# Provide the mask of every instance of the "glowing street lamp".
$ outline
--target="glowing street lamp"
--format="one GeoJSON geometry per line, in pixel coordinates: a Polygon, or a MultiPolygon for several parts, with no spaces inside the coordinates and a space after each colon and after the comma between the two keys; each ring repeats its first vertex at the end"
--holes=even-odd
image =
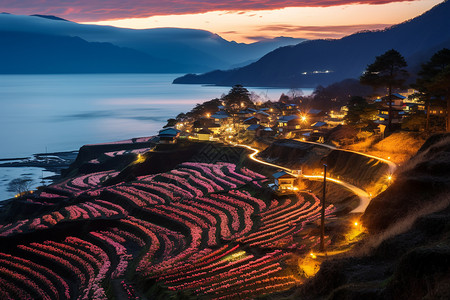
{"type": "Polygon", "coordinates": [[[307,121],[307,117],[303,115],[302,117],[301,115],[301,120],[302,122],[306,122],[307,121]]]}
{"type": "Polygon", "coordinates": [[[136,163],[140,163],[146,160],[145,159],[141,154],[138,154],[137,158],[136,163]]]}

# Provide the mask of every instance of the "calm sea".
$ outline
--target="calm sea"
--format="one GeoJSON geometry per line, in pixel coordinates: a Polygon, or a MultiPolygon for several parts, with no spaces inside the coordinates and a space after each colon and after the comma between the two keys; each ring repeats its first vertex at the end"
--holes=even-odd
{"type": "MultiPolygon", "coordinates": [[[[171,81],[180,74],[85,74],[80,75],[0,75],[0,158],[21,157],[36,153],[76,150],[85,144],[106,142],[142,136],[154,135],[165,123],[168,118],[174,117],[181,112],[187,112],[197,103],[216,98],[229,91],[230,87],[224,87],[193,85],[171,85],[171,81]]],[[[266,98],[277,100],[282,92],[287,93],[288,89],[249,88],[249,90],[266,98]]]]}
{"type": "MultiPolygon", "coordinates": [[[[26,157],[36,153],[55,152],[76,150],[85,144],[100,143],[156,134],[165,124],[167,119],[174,117],[181,112],[187,112],[198,103],[217,98],[229,91],[230,87],[224,87],[193,85],[172,85],[171,82],[181,74],[83,74],[81,75],[0,75],[0,158],[9,158],[26,157]]],[[[13,196],[14,193],[7,190],[8,184],[13,178],[33,178],[33,187],[40,184],[41,177],[47,175],[41,168],[0,168],[0,201],[13,196]]],[[[265,100],[278,100],[282,92],[287,93],[289,89],[248,88],[265,100]]],[[[311,88],[304,93],[312,93],[311,88]]]]}

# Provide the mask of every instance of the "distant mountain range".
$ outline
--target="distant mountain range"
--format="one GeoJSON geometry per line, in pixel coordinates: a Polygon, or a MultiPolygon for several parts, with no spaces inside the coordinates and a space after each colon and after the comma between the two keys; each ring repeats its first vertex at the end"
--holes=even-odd
{"type": "Polygon", "coordinates": [[[162,28],[138,30],[104,26],[80,24],[52,16],[39,15],[27,16],[2,13],[0,17],[0,73],[88,73],[97,72],[101,73],[156,72],[173,73],[204,72],[216,69],[225,69],[244,65],[257,60],[267,53],[281,46],[292,45],[305,40],[283,37],[248,44],[230,42],[213,33],[202,30],[171,28],[162,28]]]}
{"type": "Polygon", "coordinates": [[[330,40],[313,40],[304,42],[294,46],[288,46],[277,49],[269,53],[257,61],[247,66],[226,71],[213,71],[202,75],[189,74],[176,79],[173,83],[193,83],[225,85],[241,84],[247,86],[300,87],[314,87],[318,85],[327,85],[348,78],[358,78],[369,64],[373,62],[376,57],[391,49],[395,49],[401,53],[407,61],[411,70],[417,70],[421,63],[429,59],[432,54],[445,47],[450,48],[450,1],[445,1],[427,12],[415,18],[395,26],[390,27],[380,31],[369,31],[356,33],[340,39],[330,40]]]}

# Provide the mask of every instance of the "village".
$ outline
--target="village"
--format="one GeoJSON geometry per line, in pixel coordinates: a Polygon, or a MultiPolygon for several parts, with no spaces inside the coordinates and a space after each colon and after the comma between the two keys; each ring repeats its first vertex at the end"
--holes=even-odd
{"type": "MultiPolygon", "coordinates": [[[[324,110],[313,108],[305,108],[295,99],[288,99],[292,101],[264,102],[252,103],[244,94],[243,101],[226,105],[226,99],[220,100],[216,99],[197,106],[195,113],[181,114],[175,119],[170,119],[165,128],[159,131],[160,143],[175,143],[179,139],[188,139],[202,141],[231,141],[241,143],[250,143],[255,139],[265,140],[282,139],[293,139],[320,143],[324,143],[328,132],[348,124],[346,117],[352,108],[350,105],[341,106],[339,110],[324,110]]],[[[424,102],[415,97],[416,91],[410,89],[401,93],[392,93],[391,98],[391,122],[392,130],[402,130],[402,122],[410,116],[426,116],[426,107],[424,102]]],[[[374,125],[371,129],[374,134],[384,137],[389,120],[389,95],[381,97],[374,97],[366,102],[373,107],[369,118],[374,125]]],[[[429,115],[444,118],[446,112],[444,107],[435,106],[429,109],[429,115]]],[[[419,125],[405,130],[424,131],[419,125]]],[[[368,129],[357,126],[361,132],[368,129]]]]}

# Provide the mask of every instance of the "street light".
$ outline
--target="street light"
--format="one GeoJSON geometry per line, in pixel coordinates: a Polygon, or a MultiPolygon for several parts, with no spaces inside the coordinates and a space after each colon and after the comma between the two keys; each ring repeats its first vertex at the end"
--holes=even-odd
{"type": "Polygon", "coordinates": [[[328,165],[324,164],[324,170],[323,175],[324,173],[323,186],[322,206],[321,213],[321,227],[320,246],[320,251],[324,252],[324,239],[325,229],[324,225],[325,219],[325,207],[326,187],[326,172],[327,166],[328,165]]]}

